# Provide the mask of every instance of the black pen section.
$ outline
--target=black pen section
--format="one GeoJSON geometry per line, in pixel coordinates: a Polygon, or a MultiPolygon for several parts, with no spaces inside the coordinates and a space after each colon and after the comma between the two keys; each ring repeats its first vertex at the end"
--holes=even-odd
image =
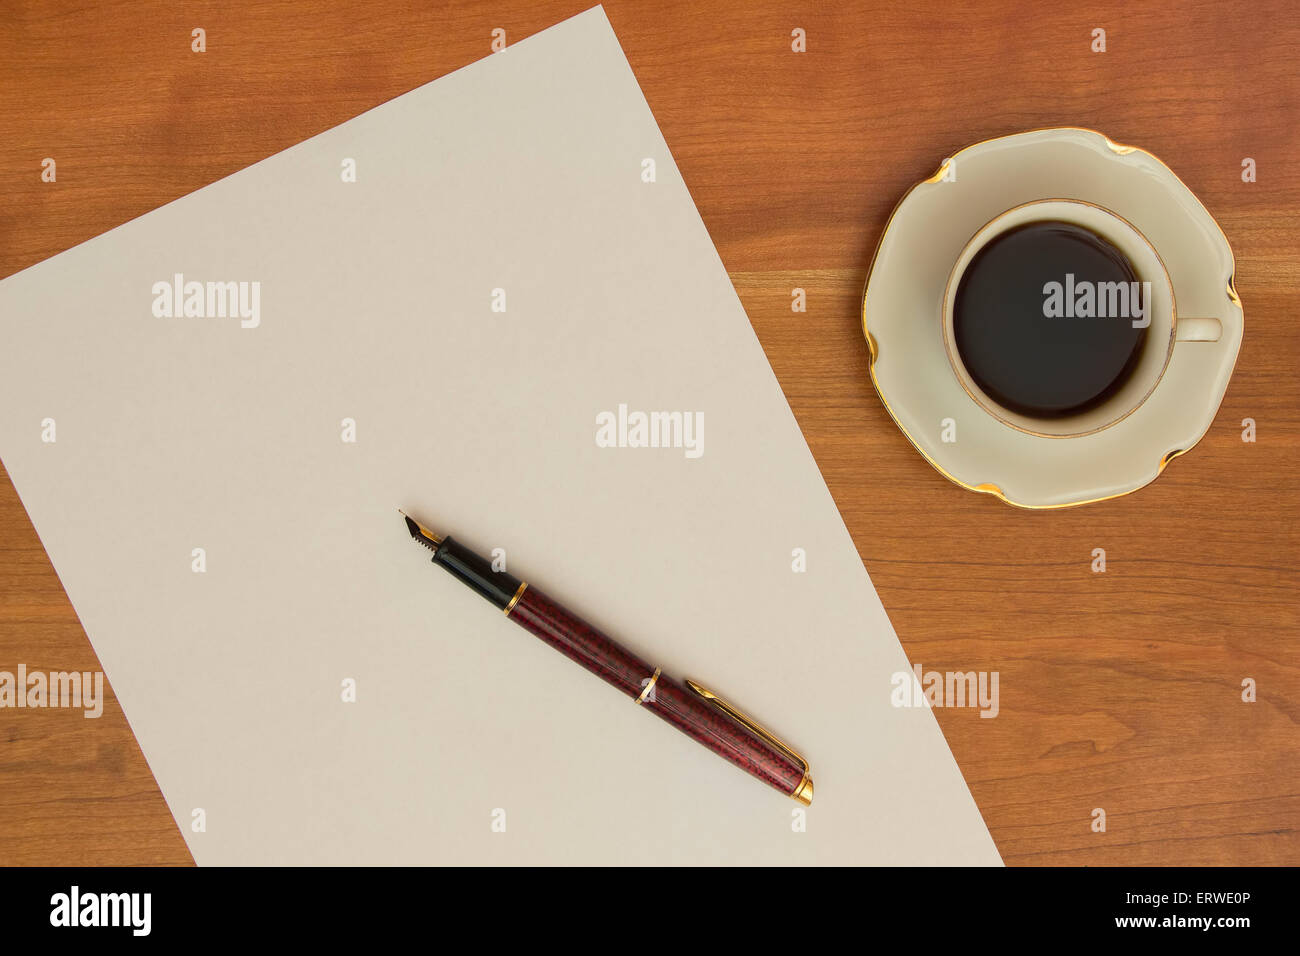
{"type": "Polygon", "coordinates": [[[432,560],[489,601],[499,609],[504,610],[520,587],[521,581],[507,573],[493,571],[491,563],[448,536],[443,538],[436,548],[432,560]]]}

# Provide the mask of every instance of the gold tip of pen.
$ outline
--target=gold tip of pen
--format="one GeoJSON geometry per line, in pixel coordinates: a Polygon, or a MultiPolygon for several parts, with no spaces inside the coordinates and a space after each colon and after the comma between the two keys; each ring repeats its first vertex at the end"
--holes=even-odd
{"type": "Polygon", "coordinates": [[[791,795],[792,798],[807,808],[812,803],[814,787],[810,774],[805,774],[799,785],[791,795]]]}
{"type": "Polygon", "coordinates": [[[435,548],[442,541],[442,537],[436,534],[404,512],[400,507],[397,512],[402,515],[411,537],[418,542],[435,548]]]}

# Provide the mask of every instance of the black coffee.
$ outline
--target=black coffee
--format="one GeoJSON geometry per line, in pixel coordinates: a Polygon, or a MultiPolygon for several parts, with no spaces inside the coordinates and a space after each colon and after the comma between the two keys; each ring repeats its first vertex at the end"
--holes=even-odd
{"type": "Polygon", "coordinates": [[[956,351],[972,379],[990,398],[1011,410],[1034,417],[1053,418],[1082,412],[1101,404],[1121,387],[1139,359],[1147,328],[1133,325],[1150,319],[1149,286],[1144,287],[1128,258],[1110,243],[1085,228],[1059,221],[1038,221],[1019,226],[992,239],[970,261],[959,284],[954,301],[954,331],[956,351]]]}

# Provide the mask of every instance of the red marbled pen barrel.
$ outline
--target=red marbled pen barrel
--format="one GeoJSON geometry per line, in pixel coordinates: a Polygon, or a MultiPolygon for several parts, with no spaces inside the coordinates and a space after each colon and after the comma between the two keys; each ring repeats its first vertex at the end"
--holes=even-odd
{"type": "Polygon", "coordinates": [[[812,802],[813,786],[808,764],[800,755],[738,709],[692,680],[679,684],[535,588],[506,573],[493,571],[490,563],[448,536],[439,536],[403,513],[411,537],[434,552],[433,561],[486,598],[515,622],[690,737],[758,779],[807,806],[812,802]]]}

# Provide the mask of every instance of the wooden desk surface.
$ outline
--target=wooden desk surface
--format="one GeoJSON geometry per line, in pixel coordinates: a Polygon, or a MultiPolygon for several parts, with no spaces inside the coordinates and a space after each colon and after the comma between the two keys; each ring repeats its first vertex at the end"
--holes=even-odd
{"type": "MultiPolygon", "coordinates": [[[[998,670],[1002,713],[989,721],[973,710],[937,710],[938,719],[1003,857],[1010,864],[1300,864],[1300,673],[1296,655],[1300,325],[1296,295],[1300,267],[1299,74],[1300,21],[1286,0],[1262,0],[1237,11],[1207,0],[1143,9],[1119,1],[1026,13],[1002,0],[961,13],[949,2],[640,4],[615,0],[605,8],[910,658],[933,670],[998,670]],[[1233,244],[1248,327],[1234,378],[1210,434],[1152,486],[1123,499],[1063,512],[1029,513],[959,489],[929,468],[890,421],[869,383],[858,309],[866,268],[888,214],[905,189],[963,144],[1053,124],[1091,127],[1162,156],[1215,215],[1233,244]],[[808,313],[791,313],[790,289],[808,290],[808,313]],[[1094,547],[1108,553],[1106,574],[1089,571],[1094,547]],[[1242,183],[1244,157],[1257,160],[1258,182],[1242,183]],[[793,28],[807,31],[807,53],[791,52],[793,28]],[[1095,27],[1107,30],[1107,53],[1090,51],[1095,27]],[[1106,833],[1091,832],[1094,807],[1107,811],[1106,833]],[[1242,679],[1257,681],[1258,701],[1242,702],[1242,679]],[[1241,441],[1244,418],[1257,422],[1258,441],[1241,441]]],[[[515,42],[585,8],[583,0],[326,4],[280,0],[253,5],[107,1],[52,5],[16,0],[0,10],[0,275],[9,275],[487,54],[494,27],[515,42]],[[57,183],[41,182],[42,158],[56,158],[57,183]],[[206,30],[206,53],[191,52],[192,28],[206,30]]],[[[191,858],[114,698],[99,721],[72,711],[0,712],[0,864],[184,864],[191,858]]],[[[0,485],[0,669],[98,669],[93,652],[7,477],[0,485]]]]}

